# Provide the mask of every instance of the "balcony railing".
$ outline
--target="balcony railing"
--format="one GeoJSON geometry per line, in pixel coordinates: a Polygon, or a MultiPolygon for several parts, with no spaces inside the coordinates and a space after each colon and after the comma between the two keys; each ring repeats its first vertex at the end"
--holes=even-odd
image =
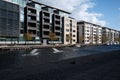
{"type": "Polygon", "coordinates": [[[28,15],[37,16],[37,14],[28,12],[28,15]]]}
{"type": "Polygon", "coordinates": [[[36,27],[34,27],[28,26],[28,29],[33,30],[37,30],[36,27]]]}

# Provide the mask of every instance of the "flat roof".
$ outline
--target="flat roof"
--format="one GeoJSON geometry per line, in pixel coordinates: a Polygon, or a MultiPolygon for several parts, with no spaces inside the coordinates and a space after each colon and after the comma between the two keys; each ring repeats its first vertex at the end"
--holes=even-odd
{"type": "Polygon", "coordinates": [[[103,28],[116,31],[119,32],[120,32],[119,30],[111,29],[113,28],[104,27],[103,28]]]}
{"type": "Polygon", "coordinates": [[[85,21],[79,21],[76,23],[86,23],[96,25],[100,27],[105,28],[111,30],[118,31],[119,33],[119,30],[116,30],[111,28],[105,27],[92,23],[85,21]]]}
{"type": "Polygon", "coordinates": [[[59,10],[60,11],[70,14],[71,14],[71,13],[61,9],[57,8],[44,4],[37,1],[32,1],[35,3],[40,4],[38,5],[43,5],[50,8],[59,10]]]}
{"type": "Polygon", "coordinates": [[[74,19],[76,18],[70,17],[68,18],[74,19]]]}
{"type": "Polygon", "coordinates": [[[86,23],[94,25],[101,27],[103,26],[100,26],[100,25],[89,22],[85,21],[79,21],[76,23],[86,23]]]}

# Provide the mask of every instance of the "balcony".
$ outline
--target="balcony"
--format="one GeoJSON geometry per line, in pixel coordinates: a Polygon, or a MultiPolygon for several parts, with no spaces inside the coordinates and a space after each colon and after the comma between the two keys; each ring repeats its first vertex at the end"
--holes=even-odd
{"type": "Polygon", "coordinates": [[[56,20],[57,19],[60,19],[60,15],[55,15],[56,20]]]}
{"type": "Polygon", "coordinates": [[[31,30],[36,30],[36,27],[32,27],[28,26],[28,29],[31,30]]]}
{"type": "Polygon", "coordinates": [[[59,15],[59,10],[54,10],[54,12],[53,10],[54,14],[59,15]]]}
{"type": "Polygon", "coordinates": [[[28,23],[28,27],[30,27],[37,28],[35,23],[28,23]]]}
{"type": "Polygon", "coordinates": [[[37,14],[28,12],[28,15],[37,16],[37,14]]]}
{"type": "Polygon", "coordinates": [[[48,16],[43,16],[44,19],[50,19],[50,17],[48,16]]]}
{"type": "Polygon", "coordinates": [[[55,30],[59,30],[60,32],[61,28],[59,27],[55,27],[55,30]]]}
{"type": "Polygon", "coordinates": [[[32,15],[36,16],[36,10],[30,7],[29,6],[27,11],[28,15],[32,15]]]}
{"type": "Polygon", "coordinates": [[[60,19],[56,19],[55,17],[55,21],[60,21],[60,19]]]}
{"type": "Polygon", "coordinates": [[[48,31],[49,33],[50,29],[43,28],[42,30],[44,31],[48,31]]]}
{"type": "Polygon", "coordinates": [[[55,24],[55,26],[60,26],[60,22],[56,21],[55,24]]]}
{"type": "Polygon", "coordinates": [[[49,25],[51,24],[47,22],[43,22],[43,25],[49,25]]]}
{"type": "Polygon", "coordinates": [[[50,20],[48,19],[43,19],[44,22],[49,23],[50,23],[50,20]]]}
{"type": "Polygon", "coordinates": [[[37,23],[37,21],[35,20],[29,20],[28,18],[28,24],[29,22],[32,23],[37,23]]]}
{"type": "Polygon", "coordinates": [[[47,15],[51,16],[49,15],[50,13],[48,11],[44,10],[42,10],[42,13],[46,15],[47,15]]]}
{"type": "Polygon", "coordinates": [[[54,30],[56,31],[54,32],[61,33],[61,30],[54,30]]]}
{"type": "Polygon", "coordinates": [[[43,35],[42,33],[43,38],[49,38],[49,31],[43,31],[43,35]]]}
{"type": "Polygon", "coordinates": [[[48,29],[51,27],[48,25],[43,25],[43,28],[48,29]]]}
{"type": "Polygon", "coordinates": [[[29,12],[34,13],[36,13],[36,9],[33,7],[27,6],[29,12]]]}
{"type": "Polygon", "coordinates": [[[47,35],[43,35],[45,34],[41,35],[44,37],[42,38],[49,38],[49,36],[47,35]]]}
{"type": "Polygon", "coordinates": [[[28,32],[31,33],[32,33],[32,35],[36,36],[36,30],[34,30],[28,29],[28,32]]]}

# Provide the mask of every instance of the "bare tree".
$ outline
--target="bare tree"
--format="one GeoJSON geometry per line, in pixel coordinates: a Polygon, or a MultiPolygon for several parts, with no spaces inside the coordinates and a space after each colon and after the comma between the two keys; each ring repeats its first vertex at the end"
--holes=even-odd
{"type": "Polygon", "coordinates": [[[26,32],[23,36],[23,37],[25,41],[25,45],[27,40],[28,41],[33,40],[33,33],[32,32],[30,33],[29,31],[27,34],[26,32]]]}
{"type": "Polygon", "coordinates": [[[49,38],[52,42],[53,40],[53,45],[55,40],[56,40],[57,38],[56,34],[52,32],[50,32],[49,34],[49,38]]]}
{"type": "Polygon", "coordinates": [[[84,42],[84,36],[80,36],[79,38],[79,42],[82,43],[84,42]]]}
{"type": "Polygon", "coordinates": [[[118,38],[118,42],[120,43],[120,38],[118,38]]]}
{"type": "Polygon", "coordinates": [[[120,42],[120,38],[115,38],[114,41],[116,42],[120,42]]]}
{"type": "Polygon", "coordinates": [[[106,35],[102,35],[102,42],[103,44],[107,42],[109,40],[107,36],[106,35]]]}

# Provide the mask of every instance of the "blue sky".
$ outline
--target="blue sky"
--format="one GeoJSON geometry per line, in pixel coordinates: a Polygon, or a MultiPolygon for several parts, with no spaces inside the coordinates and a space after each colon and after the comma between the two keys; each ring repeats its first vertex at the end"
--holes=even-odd
{"type": "Polygon", "coordinates": [[[101,0],[94,0],[95,5],[95,9],[94,7],[91,11],[103,13],[101,14],[105,15],[101,18],[106,21],[106,26],[111,28],[120,30],[120,0],[103,0],[105,1],[101,0]]]}
{"type": "Polygon", "coordinates": [[[83,20],[93,23],[102,25],[102,26],[111,28],[115,29],[120,30],[120,0],[37,0],[39,1],[46,4],[62,9],[68,11],[72,13],[71,16],[77,19],[78,21],[83,20]]]}

